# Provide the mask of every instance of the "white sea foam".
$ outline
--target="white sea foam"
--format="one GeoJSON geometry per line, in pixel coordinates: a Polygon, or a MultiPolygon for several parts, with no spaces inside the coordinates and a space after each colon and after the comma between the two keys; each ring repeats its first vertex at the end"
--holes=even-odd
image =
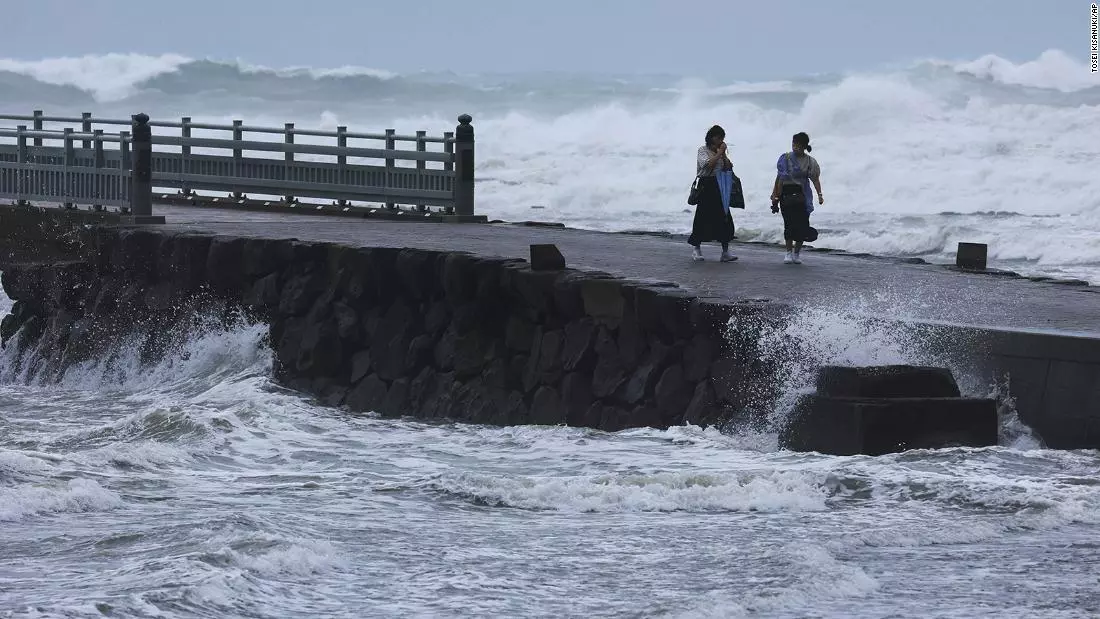
{"type": "Polygon", "coordinates": [[[759,475],[716,475],[688,472],[670,473],[553,477],[522,477],[468,473],[443,476],[430,485],[445,492],[483,504],[524,509],[572,512],[653,512],[686,511],[691,512],[736,511],[766,512],[785,511],[811,512],[824,510],[827,493],[822,479],[796,472],[771,472],[759,475]]]}
{"type": "Polygon", "coordinates": [[[47,84],[73,86],[92,93],[102,101],[120,100],[134,94],[138,85],[149,78],[175,71],[191,60],[175,53],[153,56],[129,53],[112,53],[103,55],[88,55],[77,57],[62,57],[28,61],[22,60],[0,59],[0,70],[28,76],[47,84]]]}
{"type": "Polygon", "coordinates": [[[1056,90],[1064,92],[1071,92],[1100,86],[1100,81],[1095,73],[1085,70],[1084,64],[1059,50],[1046,50],[1035,60],[1016,64],[995,55],[986,55],[972,61],[954,64],[953,68],[957,71],[1004,84],[1056,90]]]}
{"type": "Polygon", "coordinates": [[[123,503],[121,497],[115,492],[104,487],[95,480],[86,478],[77,478],[62,482],[39,485],[23,484],[13,487],[0,487],[0,521],[8,522],[21,521],[32,516],[51,513],[101,511],[120,507],[123,503]]]}
{"type": "Polygon", "coordinates": [[[815,305],[798,307],[784,320],[777,323],[763,322],[758,317],[732,318],[728,327],[731,335],[743,331],[760,334],[756,349],[762,360],[774,368],[772,379],[778,383],[780,396],[771,412],[767,429],[772,433],[787,424],[799,398],[814,392],[818,370],[826,365],[857,366],[905,365],[943,367],[950,370],[964,397],[994,397],[999,403],[999,443],[1021,449],[1036,449],[1042,443],[1018,416],[1010,384],[996,377],[975,373],[969,365],[943,346],[942,337],[935,329],[905,329],[894,321],[923,318],[924,303],[936,304],[939,300],[911,286],[897,287],[884,283],[880,288],[830,299],[818,299],[815,305]]]}
{"type": "Polygon", "coordinates": [[[838,601],[848,601],[867,596],[879,588],[879,583],[859,567],[839,560],[821,545],[803,542],[785,544],[771,553],[769,559],[795,575],[782,585],[736,597],[720,592],[713,592],[705,596],[689,609],[673,616],[688,618],[730,618],[772,616],[786,616],[786,613],[805,614],[807,609],[838,601]]]}

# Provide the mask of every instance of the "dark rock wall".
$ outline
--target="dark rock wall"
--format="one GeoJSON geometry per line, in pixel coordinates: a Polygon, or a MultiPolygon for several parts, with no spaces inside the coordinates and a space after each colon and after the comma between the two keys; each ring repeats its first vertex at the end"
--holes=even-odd
{"type": "MultiPolygon", "coordinates": [[[[600,273],[532,270],[525,261],[435,252],[170,233],[154,228],[112,228],[106,214],[0,206],[0,264],[5,292],[17,303],[0,324],[0,340],[18,347],[16,364],[47,378],[73,363],[117,354],[121,338],[139,338],[143,358],[152,361],[212,322],[228,324],[241,316],[269,323],[277,380],[329,403],[356,410],[495,423],[564,423],[607,429],[683,423],[761,422],[777,398],[774,363],[784,363],[776,350],[757,351],[759,330],[784,322],[789,308],[767,303],[730,304],[718,299],[694,298],[675,286],[622,280],[600,273]]],[[[1100,448],[1100,350],[1094,339],[1061,335],[898,323],[896,327],[981,383],[1003,382],[1021,418],[1052,448],[1100,448]]]]}
{"type": "Polygon", "coordinates": [[[643,426],[664,427],[689,422],[702,425],[763,418],[775,399],[769,369],[756,350],[758,330],[783,317],[787,308],[766,303],[734,304],[693,297],[672,285],[627,281],[599,273],[532,270],[525,261],[457,253],[169,233],[142,228],[95,228],[80,260],[8,267],[2,277],[6,293],[18,302],[0,330],[6,342],[21,328],[20,348],[38,352],[22,358],[42,372],[56,372],[72,363],[106,352],[125,333],[143,333],[142,354],[152,359],[191,331],[198,317],[226,321],[244,315],[268,321],[276,381],[317,397],[325,404],[362,411],[497,424],[565,424],[611,430],[643,426]]]}

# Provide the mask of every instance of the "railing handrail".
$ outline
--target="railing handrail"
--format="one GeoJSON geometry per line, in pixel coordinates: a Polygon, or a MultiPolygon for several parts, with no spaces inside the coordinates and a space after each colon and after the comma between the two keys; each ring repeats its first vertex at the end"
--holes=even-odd
{"type": "MultiPolygon", "coordinates": [[[[455,158],[452,153],[403,150],[397,149],[377,149],[337,146],[317,144],[268,141],[236,140],[229,138],[217,138],[166,136],[153,136],[153,145],[232,150],[276,152],[296,154],[331,155],[373,159],[390,159],[408,161],[452,162],[455,158]]],[[[0,128],[0,137],[15,138],[20,137],[59,141],[133,142],[128,132],[112,133],[92,133],[67,131],[0,128]]]]}
{"type": "Polygon", "coordinates": [[[11,128],[0,128],[0,137],[21,137],[63,141],[67,139],[75,141],[122,142],[132,142],[132,137],[129,132],[111,133],[95,133],[68,131],[42,130],[11,128]]]}
{"type": "MultiPolygon", "coordinates": [[[[380,134],[332,131],[251,125],[227,125],[208,123],[173,121],[151,121],[147,124],[152,127],[226,131],[235,131],[284,135],[289,133],[299,135],[317,137],[344,137],[352,139],[387,140],[402,142],[455,143],[454,137],[442,137],[380,134]]],[[[128,126],[132,124],[132,120],[107,118],[33,115],[0,115],[0,120],[60,123],[81,123],[128,126]]]]}
{"type": "Polygon", "coordinates": [[[215,138],[186,138],[175,136],[155,136],[153,141],[154,145],[232,150],[277,152],[299,154],[330,155],[365,158],[443,162],[452,162],[454,155],[450,153],[401,150],[358,148],[316,144],[223,139],[215,138]]]}

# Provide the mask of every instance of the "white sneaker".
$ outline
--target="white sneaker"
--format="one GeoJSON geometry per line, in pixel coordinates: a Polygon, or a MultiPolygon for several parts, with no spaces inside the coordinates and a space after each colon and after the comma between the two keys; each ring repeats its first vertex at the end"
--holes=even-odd
{"type": "Polygon", "coordinates": [[[692,252],[692,259],[697,262],[702,261],[704,260],[703,254],[702,256],[701,248],[695,247],[692,252]]]}
{"type": "Polygon", "coordinates": [[[791,264],[794,262],[793,253],[788,251],[785,255],[783,262],[785,264],[791,264]]]}
{"type": "Polygon", "coordinates": [[[793,255],[793,263],[796,264],[802,264],[802,262],[800,256],[800,252],[795,252],[793,255]]]}
{"type": "Polygon", "coordinates": [[[735,261],[739,258],[728,250],[722,251],[721,258],[720,257],[721,262],[731,262],[735,261]]]}

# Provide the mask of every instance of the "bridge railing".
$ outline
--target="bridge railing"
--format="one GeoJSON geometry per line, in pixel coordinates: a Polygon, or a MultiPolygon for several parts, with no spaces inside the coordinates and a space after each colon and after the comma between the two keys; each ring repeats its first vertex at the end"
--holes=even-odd
{"type": "MultiPolygon", "coordinates": [[[[380,134],[350,132],[344,125],[333,131],[297,128],[292,122],[280,127],[249,126],[237,119],[230,125],[194,122],[187,116],[178,121],[150,120],[144,125],[151,133],[150,173],[154,189],[173,189],[188,197],[199,191],[223,192],[240,200],[247,194],[272,196],[292,204],[301,198],[326,199],[344,206],[357,202],[380,203],[393,210],[404,204],[425,212],[431,207],[459,215],[474,215],[474,136],[470,116],[461,115],[456,131],[433,137],[420,130],[414,135],[399,135],[392,128],[380,134]],[[371,146],[353,145],[353,140],[382,142],[371,146]],[[194,134],[212,132],[230,133],[230,137],[194,134]],[[397,145],[412,142],[415,149],[399,149],[397,145]]],[[[18,165],[18,152],[35,152],[36,165],[60,165],[66,167],[94,167],[95,157],[82,156],[106,140],[95,140],[95,135],[110,135],[95,127],[131,125],[136,121],[94,117],[86,112],[79,117],[49,116],[37,111],[29,115],[0,115],[0,120],[32,123],[0,133],[0,138],[24,136],[31,144],[0,144],[0,160],[18,165]],[[80,131],[65,126],[74,138],[64,143],[64,131],[48,131],[45,126],[80,123],[80,131]],[[66,158],[67,149],[73,151],[73,158],[66,158]],[[46,144],[62,140],[60,147],[46,144]]],[[[121,169],[127,157],[121,149],[103,149],[102,169],[121,169]]],[[[43,199],[39,194],[22,196],[25,183],[13,185],[20,191],[0,192],[0,196],[26,200],[43,199]]],[[[71,202],[88,203],[89,197],[78,195],[71,202]]],[[[96,204],[117,204],[101,201],[96,204]]]]}
{"type": "Polygon", "coordinates": [[[132,175],[133,171],[132,140],[130,131],[107,135],[101,130],[77,133],[71,127],[61,131],[32,130],[21,125],[13,129],[0,129],[0,138],[14,139],[14,145],[0,145],[0,197],[23,203],[32,201],[55,202],[71,207],[77,204],[88,204],[98,209],[113,205],[127,212],[133,208],[132,175]],[[40,146],[45,141],[60,141],[62,146],[55,148],[40,146]]]}

